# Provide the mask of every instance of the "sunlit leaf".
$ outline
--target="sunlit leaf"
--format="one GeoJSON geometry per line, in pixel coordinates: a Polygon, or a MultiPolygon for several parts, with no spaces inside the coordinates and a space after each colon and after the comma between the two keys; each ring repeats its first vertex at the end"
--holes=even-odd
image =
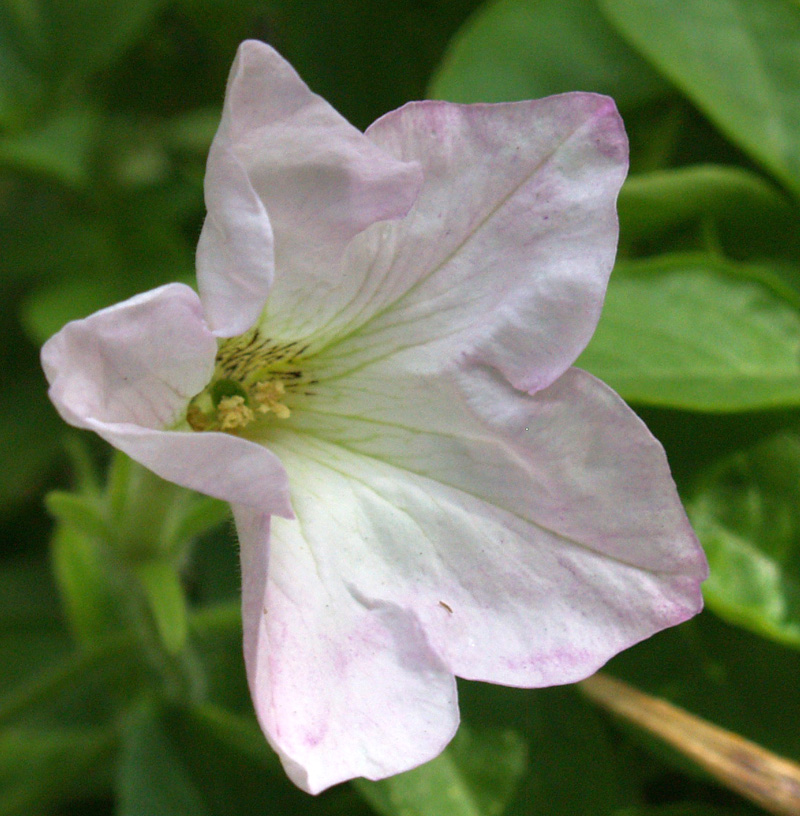
{"type": "Polygon", "coordinates": [[[679,87],[734,141],[767,167],[785,184],[800,195],[800,78],[800,4],[791,0],[684,0],[672,3],[661,0],[599,0],[609,18],[636,48],[679,87]]]}
{"type": "Polygon", "coordinates": [[[576,364],[604,380],[628,400],[645,404],[701,411],[738,411],[800,405],[800,314],[793,291],[781,287],[780,279],[765,269],[744,266],[705,255],[675,255],[618,265],[612,277],[597,333],[576,364]]]}
{"type": "Polygon", "coordinates": [[[429,763],[407,773],[377,782],[360,780],[355,783],[358,790],[382,816],[499,816],[507,805],[525,768],[525,745],[513,731],[494,732],[490,731],[472,732],[462,726],[454,740],[444,753],[429,763]]]}
{"type": "Polygon", "coordinates": [[[612,95],[623,110],[665,94],[669,90],[664,82],[619,36],[602,17],[594,0],[501,0],[484,6],[465,24],[454,39],[429,88],[430,97],[459,102],[491,102],[527,99],[576,90],[601,92],[612,95]]]}
{"type": "Polygon", "coordinates": [[[733,456],[716,467],[690,504],[691,517],[709,558],[711,574],[703,589],[709,607],[729,621],[800,649],[800,436],[786,433],[771,438],[749,450],[733,456]]]}

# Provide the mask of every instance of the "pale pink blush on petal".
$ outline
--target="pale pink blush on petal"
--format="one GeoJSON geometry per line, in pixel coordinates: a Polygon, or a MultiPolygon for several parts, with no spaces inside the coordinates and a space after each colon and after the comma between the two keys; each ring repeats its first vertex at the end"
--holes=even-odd
{"type": "Polygon", "coordinates": [[[69,323],[45,344],[42,350],[42,362],[50,387],[49,396],[66,422],[85,428],[87,418],[103,422],[129,423],[147,428],[161,428],[174,424],[185,409],[188,400],[204,388],[213,373],[217,344],[205,321],[199,299],[193,290],[183,284],[169,284],[100,311],[87,318],[69,323]]]}
{"type": "Polygon", "coordinates": [[[405,161],[418,161],[423,168],[424,186],[407,218],[367,230],[349,247],[348,266],[356,277],[365,279],[358,296],[339,319],[351,334],[335,349],[345,365],[354,367],[404,348],[415,347],[417,370],[433,372],[465,354],[499,368],[516,387],[531,392],[550,384],[573,362],[594,331],[614,259],[618,234],[615,200],[627,170],[627,139],[612,99],[596,95],[577,93],[528,102],[467,106],[436,102],[411,103],[382,117],[366,133],[383,150],[405,161]]]}
{"type": "Polygon", "coordinates": [[[262,445],[229,434],[216,432],[160,431],[131,425],[86,420],[84,427],[91,429],[111,444],[168,481],[229,502],[234,502],[288,518],[294,518],[285,469],[277,456],[262,445]]]}
{"type": "Polygon", "coordinates": [[[197,294],[187,286],[172,284],[151,291],[77,321],[69,323],[43,346],[42,360],[54,405],[68,423],[93,431],[165,479],[229,501],[235,501],[292,517],[285,472],[276,455],[258,444],[226,434],[164,431],[182,418],[190,399],[210,382],[218,344],[205,323],[197,294]]]}
{"type": "MultiPolygon", "coordinates": [[[[268,45],[250,40],[240,46],[228,83],[222,122],[213,147],[235,156],[267,214],[273,230],[276,273],[269,306],[271,332],[291,329],[295,338],[309,334],[335,314],[342,297],[339,289],[349,290],[348,270],[342,266],[342,255],[350,239],[373,223],[403,216],[413,204],[421,181],[417,163],[402,162],[387,154],[339,115],[326,101],[311,92],[289,64],[268,45]],[[308,296],[311,291],[319,293],[310,303],[308,296]]],[[[230,242],[233,248],[214,247],[215,254],[238,255],[239,231],[233,228],[225,237],[215,236],[217,243],[230,242]]],[[[224,176],[207,179],[207,197],[227,199],[230,194],[214,189],[229,183],[224,176]]]]}
{"type": "Polygon", "coordinates": [[[386,601],[371,599],[348,585],[348,572],[332,572],[327,561],[317,561],[297,523],[272,519],[272,539],[268,547],[269,523],[265,517],[235,506],[235,516],[241,541],[245,654],[251,692],[261,726],[280,757],[289,776],[298,786],[312,793],[358,775],[375,780],[410,769],[438,755],[453,736],[458,724],[457,694],[454,677],[431,648],[415,614],[386,601]]]}
{"type": "MultiPolygon", "coordinates": [[[[363,135],[308,89],[289,64],[267,45],[249,40],[241,45],[229,78],[221,124],[210,151],[205,189],[208,212],[196,254],[201,299],[186,286],[168,285],[68,325],[44,346],[42,358],[54,403],[66,421],[99,435],[164,478],[232,502],[241,545],[245,663],[258,721],[295,784],[312,793],[356,776],[379,779],[417,766],[441,753],[459,724],[455,676],[528,687],[573,682],[591,673],[618,651],[699,611],[707,565],[680,503],[661,447],[619,397],[585,373],[569,367],[589,340],[598,318],[617,242],[616,196],[627,169],[627,140],[612,100],[583,92],[523,103],[466,106],[420,101],[384,116],[363,135]],[[304,347],[300,376],[316,378],[285,417],[268,426],[269,448],[233,434],[184,431],[189,400],[207,387],[214,371],[218,338],[240,335],[255,325],[262,331],[258,351],[304,347]]],[[[247,371],[260,378],[265,358],[253,357],[247,371]]]]}
{"type": "Polygon", "coordinates": [[[625,561],[594,548],[590,530],[588,542],[573,539],[469,493],[318,439],[297,441],[281,437],[275,448],[292,479],[292,498],[303,541],[323,574],[342,574],[362,594],[407,610],[419,619],[433,648],[457,676],[514,686],[533,687],[574,682],[594,672],[614,654],[664,628],[693,616],[702,604],[698,586],[705,571],[698,566],[694,573],[682,566],[683,553],[697,546],[695,540],[679,540],[686,530],[676,530],[676,557],[672,563],[665,553],[662,572],[639,565],[636,560],[648,561],[646,540],[632,543],[625,561]]]}

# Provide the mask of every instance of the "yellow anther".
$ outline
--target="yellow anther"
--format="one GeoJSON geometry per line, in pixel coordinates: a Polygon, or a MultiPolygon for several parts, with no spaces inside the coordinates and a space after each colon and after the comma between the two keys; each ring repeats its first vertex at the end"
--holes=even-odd
{"type": "Polygon", "coordinates": [[[261,413],[274,413],[278,418],[285,419],[289,417],[291,413],[290,409],[278,400],[285,394],[285,387],[282,381],[278,380],[267,380],[256,383],[253,387],[251,393],[253,399],[257,404],[256,410],[261,413]]]}
{"type": "Polygon", "coordinates": [[[220,400],[217,409],[220,430],[225,431],[244,427],[253,421],[255,418],[253,411],[246,405],[243,397],[239,395],[235,395],[230,397],[226,397],[220,400]]]}

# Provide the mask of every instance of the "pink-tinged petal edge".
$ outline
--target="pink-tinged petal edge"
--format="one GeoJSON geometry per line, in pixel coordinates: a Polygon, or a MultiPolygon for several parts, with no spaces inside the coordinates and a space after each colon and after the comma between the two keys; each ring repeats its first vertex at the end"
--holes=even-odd
{"type": "Polygon", "coordinates": [[[169,284],[66,325],[42,348],[42,363],[50,385],[49,396],[63,418],[74,426],[91,430],[163,478],[225,500],[234,501],[286,516],[292,516],[285,471],[276,456],[261,445],[226,434],[164,431],[178,421],[191,398],[205,387],[212,375],[217,345],[205,322],[197,295],[188,286],[169,284]]]}
{"type": "Polygon", "coordinates": [[[363,594],[391,602],[416,613],[433,647],[457,676],[524,687],[569,683],[592,673],[613,655],[660,630],[692,617],[703,607],[700,584],[707,576],[707,563],[677,495],[663,450],[639,419],[612,390],[584,372],[572,368],[551,386],[531,396],[515,389],[493,368],[469,365],[456,376],[421,378],[385,361],[350,377],[346,397],[321,387],[309,416],[298,417],[298,431],[312,422],[315,438],[305,441],[317,466],[307,464],[299,447],[277,439],[275,449],[291,475],[294,510],[319,562],[332,561],[363,594]],[[359,530],[359,536],[347,536],[348,525],[359,530]]]}
{"type": "MultiPolygon", "coordinates": [[[[421,180],[417,163],[402,162],[385,153],[316,94],[312,93],[292,68],[273,48],[256,41],[246,41],[240,45],[229,79],[221,124],[214,143],[208,170],[212,170],[218,155],[233,156],[245,175],[249,186],[236,182],[249,196],[251,188],[269,219],[274,237],[275,277],[270,300],[270,316],[280,320],[289,312],[295,321],[291,327],[295,332],[304,330],[303,323],[326,319],[316,313],[330,296],[336,298],[348,271],[342,268],[343,251],[354,236],[376,222],[404,216],[414,202],[421,180]],[[308,304],[308,292],[320,292],[314,303],[308,304]]],[[[242,250],[238,226],[229,221],[226,231],[209,236],[209,245],[214,243],[213,254],[246,260],[249,249],[242,250]]],[[[206,198],[226,200],[231,194],[216,189],[231,184],[225,174],[212,174],[206,181],[206,198]]],[[[200,246],[199,266],[214,271],[204,258],[207,246],[200,246]]],[[[248,229],[241,229],[246,240],[248,229]]]]}
{"type": "Polygon", "coordinates": [[[270,518],[246,508],[234,506],[242,557],[244,648],[250,690],[261,726],[293,782],[311,794],[356,776],[379,779],[401,772],[436,757],[452,738],[459,723],[455,678],[431,648],[414,614],[391,603],[363,596],[349,584],[347,572],[330,572],[310,551],[297,524],[273,518],[270,524],[282,526],[280,541],[269,544],[270,518]]]}
{"type": "Polygon", "coordinates": [[[343,322],[349,336],[335,350],[355,366],[400,348],[417,348],[417,369],[430,372],[463,354],[498,367],[517,388],[531,392],[547,386],[569,367],[587,343],[597,323],[616,248],[618,229],[615,200],[627,170],[627,139],[613,100],[596,94],[574,93],[526,102],[467,106],[432,101],[411,103],[382,117],[366,131],[369,138],[399,160],[420,162],[425,181],[409,216],[358,236],[349,249],[348,269],[360,286],[343,322]]]}
{"type": "Polygon", "coordinates": [[[41,351],[52,400],[66,421],[96,433],[166,479],[232,502],[242,547],[244,647],[250,686],[260,724],[294,782],[312,794],[351,777],[383,778],[434,758],[450,740],[459,721],[454,676],[533,687],[574,681],[594,671],[615,652],[699,611],[706,564],[677,499],[661,449],[615,402],[618,398],[583,372],[566,371],[594,331],[616,244],[614,201],[626,169],[627,143],[612,101],[592,94],[572,94],[533,102],[481,107],[418,102],[386,115],[362,135],[309,90],[273,48],[253,41],[241,45],[229,81],[223,120],[209,157],[206,191],[208,214],[198,248],[198,274],[206,319],[194,292],[178,284],[162,287],[64,327],[41,351]],[[324,396],[292,424],[322,420],[314,439],[277,432],[276,452],[232,435],[168,431],[212,374],[217,337],[242,333],[257,320],[271,291],[268,317],[299,319],[298,332],[312,332],[344,314],[349,339],[334,351],[362,369],[350,383],[350,428],[325,417],[324,396]],[[394,375],[392,407],[356,404],[379,395],[355,384],[370,373],[369,354],[403,347],[394,360],[428,386],[418,430],[419,404],[394,375]],[[638,483],[650,472],[663,496],[640,519],[638,483]],[[290,464],[298,521],[294,519],[283,461],[290,464]],[[362,433],[361,421],[382,423],[382,434],[362,433]],[[631,469],[620,476],[614,449],[631,469]],[[361,267],[380,287],[351,273],[361,267]]]}

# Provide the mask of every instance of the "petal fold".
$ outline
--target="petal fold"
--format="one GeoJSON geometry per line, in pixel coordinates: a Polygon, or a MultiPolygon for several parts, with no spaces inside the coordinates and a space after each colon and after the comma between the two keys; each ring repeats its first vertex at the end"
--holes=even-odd
{"type": "Polygon", "coordinates": [[[198,286],[208,322],[215,335],[225,337],[242,334],[253,325],[261,312],[273,281],[274,259],[272,227],[262,202],[255,192],[245,169],[234,153],[220,140],[213,142],[209,155],[205,179],[205,197],[207,213],[196,252],[198,286]]]}
{"type": "Polygon", "coordinates": [[[164,431],[182,419],[189,400],[206,386],[212,375],[217,344],[204,319],[197,294],[185,285],[169,284],[68,324],[42,348],[42,363],[50,385],[49,395],[62,417],[71,424],[94,432],[163,478],[222,499],[256,507],[262,510],[292,517],[285,471],[276,456],[261,445],[226,434],[164,431]]]}
{"type": "Polygon", "coordinates": [[[457,694],[454,677],[430,646],[415,614],[393,603],[363,595],[350,581],[351,570],[340,571],[299,524],[273,518],[271,542],[269,518],[244,508],[234,507],[242,557],[244,648],[251,693],[261,726],[279,755],[291,780],[313,794],[341,781],[360,776],[375,780],[410,769],[438,755],[453,736],[458,724],[457,694]]]}
{"type": "MultiPolygon", "coordinates": [[[[295,332],[322,319],[308,301],[308,292],[320,291],[319,304],[325,304],[325,291],[335,292],[343,277],[342,254],[352,238],[374,222],[403,216],[413,203],[420,181],[418,166],[390,157],[337,113],[326,101],[312,93],[292,68],[274,49],[255,40],[241,44],[229,78],[222,119],[210,160],[205,193],[210,203],[239,197],[250,217],[255,214],[250,195],[238,172],[228,176],[223,157],[234,156],[266,214],[273,230],[276,273],[269,310],[283,320],[287,309],[292,311],[290,324],[295,332]]],[[[229,219],[223,230],[209,231],[199,251],[199,263],[207,280],[214,274],[267,281],[263,260],[250,251],[258,247],[254,216],[239,224],[229,219]],[[214,270],[213,259],[225,256],[232,261],[214,270]]],[[[209,299],[213,300],[215,291],[227,289],[231,283],[208,284],[209,299]]],[[[208,303],[209,313],[215,316],[222,308],[208,303]]],[[[248,313],[256,308],[245,301],[248,313]]],[[[244,287],[239,296],[247,301],[244,287]]],[[[233,333],[226,323],[224,333],[233,333]]]]}
{"type": "Polygon", "coordinates": [[[163,428],[176,423],[190,399],[205,387],[213,373],[217,344],[205,321],[198,296],[190,287],[180,284],[168,284],[102,310],[84,319],[71,322],[46,342],[42,350],[42,362],[50,387],[49,396],[62,416],[70,424],[85,428],[87,419],[104,422],[127,423],[147,428],[163,428]]]}

